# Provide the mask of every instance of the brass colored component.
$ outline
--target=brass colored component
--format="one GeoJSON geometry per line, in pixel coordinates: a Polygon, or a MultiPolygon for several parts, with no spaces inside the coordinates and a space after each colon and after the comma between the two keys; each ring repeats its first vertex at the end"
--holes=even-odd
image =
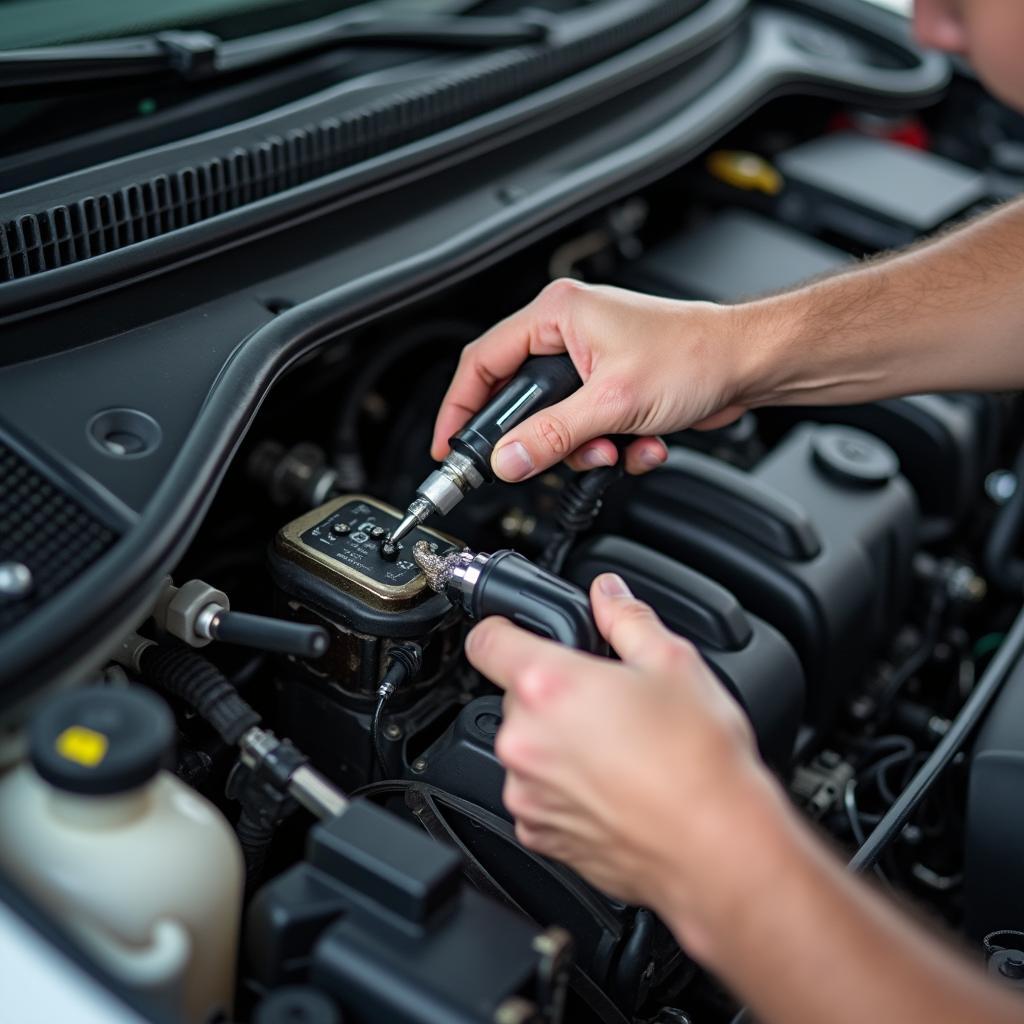
{"type": "Polygon", "coordinates": [[[733,187],[747,191],[755,191],[771,196],[779,194],[784,186],[784,179],[777,169],[763,157],[751,152],[735,150],[716,150],[708,156],[706,166],[712,176],[733,187]]]}
{"type": "MultiPolygon", "coordinates": [[[[303,540],[303,535],[323,522],[343,505],[359,501],[400,521],[402,513],[379,500],[363,495],[346,495],[331,500],[284,526],[275,537],[275,546],[278,552],[340,590],[358,595],[365,604],[383,611],[398,611],[419,603],[423,596],[431,593],[421,572],[408,582],[400,585],[390,585],[374,579],[363,572],[328,553],[313,547],[303,540]]],[[[459,542],[440,532],[421,527],[419,529],[446,545],[459,546],[459,542]]],[[[402,557],[412,560],[411,544],[402,557]]]]}

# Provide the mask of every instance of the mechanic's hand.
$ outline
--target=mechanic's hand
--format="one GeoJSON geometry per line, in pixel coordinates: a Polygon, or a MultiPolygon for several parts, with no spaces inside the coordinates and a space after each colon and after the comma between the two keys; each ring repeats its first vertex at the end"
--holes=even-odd
{"type": "Polygon", "coordinates": [[[496,752],[508,771],[503,800],[516,821],[516,837],[539,853],[567,862],[603,891],[628,902],[645,905],[685,923],[680,937],[695,956],[702,956],[711,923],[727,919],[754,884],[763,885],[748,836],[762,838],[766,815],[782,812],[783,798],[760,761],[746,716],[689,643],[667,631],[648,606],[632,598],[620,577],[609,573],[596,579],[590,595],[599,629],[622,659],[621,663],[575,652],[521,630],[502,618],[487,619],[473,629],[467,642],[467,656],[478,670],[506,690],[503,724],[496,739],[496,752]]]}
{"type": "Polygon", "coordinates": [[[564,459],[576,470],[614,464],[619,454],[607,434],[639,435],[626,451],[626,471],[640,474],[658,466],[667,457],[664,443],[655,435],[692,426],[710,428],[725,425],[744,412],[738,385],[744,338],[733,338],[730,307],[657,298],[607,286],[590,286],[566,279],[549,284],[532,302],[466,347],[438,415],[431,450],[433,458],[442,459],[448,451],[448,441],[529,356],[568,352],[585,384],[576,394],[524,420],[497,445],[491,464],[497,476],[507,481],[520,481],[564,459]]]}

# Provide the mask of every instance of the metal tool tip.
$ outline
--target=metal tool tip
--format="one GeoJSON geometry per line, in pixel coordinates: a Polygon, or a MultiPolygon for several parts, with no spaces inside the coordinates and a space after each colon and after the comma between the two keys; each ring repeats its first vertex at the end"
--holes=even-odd
{"type": "Polygon", "coordinates": [[[395,546],[414,529],[419,525],[419,520],[415,515],[410,513],[405,516],[399,525],[390,535],[389,540],[395,546]]]}

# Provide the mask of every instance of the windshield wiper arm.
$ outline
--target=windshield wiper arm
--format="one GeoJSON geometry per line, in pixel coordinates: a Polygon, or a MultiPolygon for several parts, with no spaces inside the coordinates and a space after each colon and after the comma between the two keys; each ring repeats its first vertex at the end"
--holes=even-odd
{"type": "Polygon", "coordinates": [[[541,42],[548,36],[548,24],[538,17],[498,17],[447,15],[385,17],[350,13],[331,16],[226,42],[208,32],[176,30],[103,41],[0,52],[0,88],[94,82],[117,78],[140,78],[170,74],[192,81],[245,70],[330,49],[352,45],[378,45],[434,48],[489,49],[541,42]]]}

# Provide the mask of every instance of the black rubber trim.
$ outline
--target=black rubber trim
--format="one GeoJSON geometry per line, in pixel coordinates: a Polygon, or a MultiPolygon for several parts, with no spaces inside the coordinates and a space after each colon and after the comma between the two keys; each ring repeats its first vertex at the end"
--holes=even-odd
{"type": "MultiPolygon", "coordinates": [[[[165,235],[79,263],[0,286],[0,317],[7,319],[36,315],[44,309],[100,293],[248,241],[257,233],[269,233],[401,185],[414,175],[449,166],[455,153],[465,159],[557,122],[676,67],[737,30],[747,9],[747,0],[710,0],[677,26],[609,60],[532,95],[425,139],[282,193],[165,235]]],[[[850,98],[869,99],[877,106],[916,107],[935,100],[950,80],[950,63],[940,56],[906,49],[907,69],[839,68],[833,63],[802,52],[787,43],[777,22],[773,39],[761,34],[762,52],[754,55],[760,61],[785,54],[786,72],[809,93],[822,89],[833,97],[845,87],[850,98]]],[[[766,76],[766,88],[778,88],[782,67],[772,67],[766,76]]],[[[758,19],[764,26],[772,22],[763,11],[758,19]]]]}
{"type": "MultiPolygon", "coordinates": [[[[35,615],[6,636],[5,658],[0,661],[0,707],[10,705],[39,685],[70,677],[91,667],[119,634],[133,628],[141,609],[153,599],[161,578],[184,553],[259,406],[276,379],[301,357],[344,332],[467,278],[588,212],[681,166],[745,117],[773,99],[796,93],[820,95],[850,102],[879,96],[879,87],[864,73],[841,74],[841,68],[808,58],[787,45],[778,22],[765,10],[751,18],[747,59],[692,104],[643,139],[608,153],[604,158],[567,173],[547,187],[436,246],[396,262],[387,269],[347,283],[279,315],[240,344],[231,355],[198,416],[193,431],[137,525],[109,553],[35,615]]],[[[903,79],[880,76],[894,86],[903,79]]]]}

